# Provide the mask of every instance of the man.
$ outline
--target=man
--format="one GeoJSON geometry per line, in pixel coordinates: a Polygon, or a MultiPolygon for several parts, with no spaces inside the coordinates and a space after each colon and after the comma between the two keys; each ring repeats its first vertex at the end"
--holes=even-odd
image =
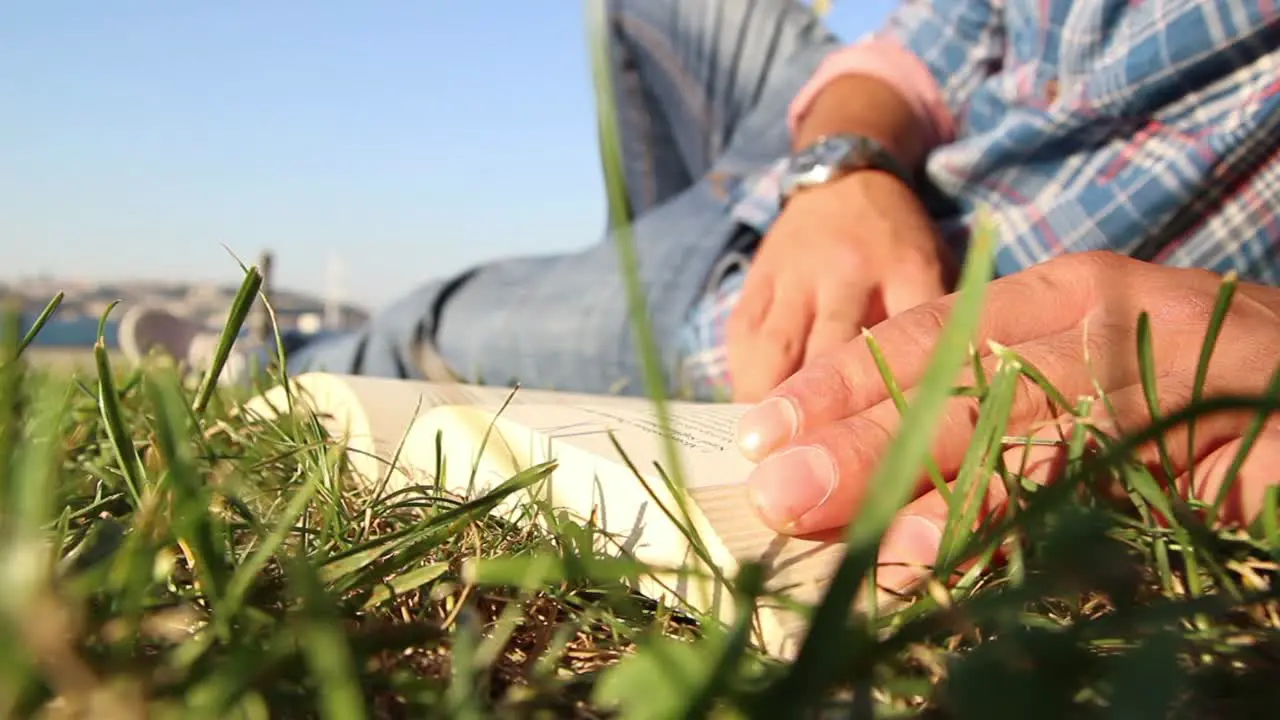
{"type": "MultiPolygon", "coordinates": [[[[878,34],[843,48],[802,5],[789,1],[617,0],[610,2],[613,74],[640,271],[670,390],[750,402],[769,396],[743,423],[744,449],[763,461],[751,483],[762,512],[777,528],[795,533],[846,522],[893,423],[858,336],[873,325],[897,372],[919,366],[928,354],[933,323],[946,309],[953,259],[963,255],[976,211],[988,210],[998,229],[997,282],[987,309],[987,335],[1008,345],[1034,343],[1052,358],[1050,378],[1086,393],[1077,341],[1087,320],[1106,325],[1117,343],[1098,347],[1092,361],[1110,368],[1116,387],[1129,388],[1133,344],[1121,342],[1139,307],[1151,310],[1158,341],[1183,349],[1212,297],[1204,271],[1233,271],[1250,284],[1241,295],[1255,316],[1231,322],[1256,334],[1230,334],[1237,346],[1219,360],[1221,386],[1263,349],[1280,349],[1267,325],[1280,236],[1280,168],[1273,139],[1280,128],[1280,13],[1269,3],[1234,0],[1134,3],[1123,0],[918,0],[904,2],[878,34]]],[[[290,353],[290,369],[410,376],[448,374],[583,391],[640,392],[639,370],[611,236],[580,254],[499,261],[429,284],[388,308],[356,333],[308,343],[290,353]]],[[[172,318],[145,312],[131,314],[121,332],[137,350],[158,343],[183,358],[201,344],[172,318]]],[[[1181,377],[1185,363],[1171,351],[1156,354],[1165,374],[1181,377]]],[[[947,423],[941,451],[961,446],[965,424],[947,423]]]]}

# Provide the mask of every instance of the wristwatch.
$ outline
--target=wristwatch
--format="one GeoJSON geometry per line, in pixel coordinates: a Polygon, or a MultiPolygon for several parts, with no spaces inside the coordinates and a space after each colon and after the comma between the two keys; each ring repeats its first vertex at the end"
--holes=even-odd
{"type": "Polygon", "coordinates": [[[915,185],[910,175],[896,158],[880,143],[868,137],[850,134],[822,136],[810,145],[791,156],[781,178],[780,193],[783,204],[800,191],[827,183],[853,172],[870,169],[888,172],[909,186],[915,185]]]}

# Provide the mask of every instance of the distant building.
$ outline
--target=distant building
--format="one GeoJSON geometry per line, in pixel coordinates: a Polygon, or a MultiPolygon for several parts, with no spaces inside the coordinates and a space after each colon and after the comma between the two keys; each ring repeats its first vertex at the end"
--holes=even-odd
{"type": "MultiPolygon", "coordinates": [[[[130,306],[141,304],[157,305],[171,312],[198,320],[213,330],[224,326],[239,287],[206,282],[185,283],[127,282],[118,281],[97,284],[76,280],[61,281],[43,278],[0,285],[0,294],[16,295],[29,324],[57,292],[65,292],[65,299],[50,324],[37,340],[42,344],[75,346],[92,344],[96,336],[98,321],[110,303],[119,300],[120,304],[111,313],[115,321],[130,306]]],[[[324,327],[326,318],[337,323],[329,329],[353,328],[366,321],[369,315],[361,308],[348,304],[327,304],[320,298],[276,287],[272,292],[272,304],[281,329],[312,332],[324,327]]],[[[114,322],[108,322],[108,342],[114,342],[114,322]]]]}

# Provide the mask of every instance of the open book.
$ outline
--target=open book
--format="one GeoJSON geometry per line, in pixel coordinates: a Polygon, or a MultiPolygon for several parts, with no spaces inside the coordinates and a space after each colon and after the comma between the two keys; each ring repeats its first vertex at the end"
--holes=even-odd
{"type": "MultiPolygon", "coordinates": [[[[435,483],[434,472],[443,465],[442,488],[464,496],[483,493],[533,465],[554,460],[557,466],[547,481],[529,490],[554,507],[592,524],[616,542],[604,552],[627,553],[645,564],[674,571],[643,578],[638,590],[649,597],[732,621],[733,599],[694,552],[685,532],[671,520],[685,517],[658,469],[667,469],[653,406],[645,399],[311,373],[292,378],[294,407],[314,414],[332,437],[346,443],[354,471],[372,485],[388,477],[391,491],[410,484],[435,483]],[[627,464],[611,440],[610,433],[644,481],[627,464]],[[698,569],[698,574],[674,572],[682,568],[698,569]]],[[[841,556],[841,545],[778,535],[761,523],[750,505],[743,485],[752,465],[733,444],[737,421],[746,406],[672,401],[669,409],[687,495],[688,522],[724,578],[734,578],[741,561],[756,560],[765,563],[768,589],[804,607],[817,603],[841,556]]],[[[784,659],[794,653],[807,625],[803,615],[776,602],[762,605],[755,622],[754,644],[784,659]]],[[[249,402],[244,409],[267,418],[287,408],[283,387],[277,387],[249,402]]]]}

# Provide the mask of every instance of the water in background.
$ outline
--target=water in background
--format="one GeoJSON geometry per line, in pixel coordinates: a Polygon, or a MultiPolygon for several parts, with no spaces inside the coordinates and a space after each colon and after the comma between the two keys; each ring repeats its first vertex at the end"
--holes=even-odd
{"type": "MultiPolygon", "coordinates": [[[[35,339],[34,346],[74,348],[91,348],[96,341],[98,334],[98,318],[84,317],[69,319],[58,319],[55,314],[54,319],[47,323],[35,339]]],[[[104,338],[108,348],[117,348],[118,323],[109,319],[104,328],[104,338]]],[[[35,316],[22,318],[22,327],[24,333],[33,325],[35,316]]]]}
{"type": "MultiPolygon", "coordinates": [[[[80,317],[69,319],[59,319],[55,316],[42,329],[34,341],[33,346],[56,348],[91,348],[97,340],[99,319],[91,317],[80,317]]],[[[118,322],[109,319],[104,328],[104,338],[108,349],[116,349],[118,345],[118,322]]],[[[24,335],[34,323],[35,316],[22,318],[21,328],[24,335]]],[[[245,326],[240,333],[241,337],[247,336],[250,330],[245,326]]],[[[212,329],[220,332],[222,328],[219,326],[212,329]]],[[[312,337],[308,333],[304,337],[312,337]]]]}

